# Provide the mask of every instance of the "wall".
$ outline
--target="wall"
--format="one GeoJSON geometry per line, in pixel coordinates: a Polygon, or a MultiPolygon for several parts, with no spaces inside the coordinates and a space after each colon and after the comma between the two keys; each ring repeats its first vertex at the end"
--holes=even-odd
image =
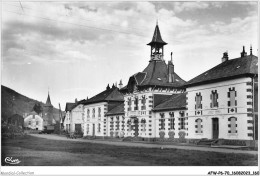
{"type": "Polygon", "coordinates": [[[31,115],[27,116],[24,120],[24,127],[28,127],[29,128],[34,129],[38,128],[39,131],[43,130],[43,119],[38,115],[31,115]],[[29,125],[29,121],[31,121],[31,125],[29,125]],[[36,122],[38,122],[38,125],[36,125],[36,122]],[[34,116],[35,118],[32,117],[34,116]]]}
{"type": "Polygon", "coordinates": [[[235,139],[252,140],[252,125],[253,127],[252,118],[252,82],[251,78],[238,78],[231,80],[208,84],[187,88],[187,93],[188,121],[188,138],[207,138],[211,139],[213,136],[212,122],[212,118],[219,118],[219,138],[230,139],[235,139]],[[218,96],[218,107],[212,109],[210,106],[211,101],[210,97],[211,91],[215,91],[213,90],[217,90],[218,96]],[[228,101],[231,101],[228,97],[229,88],[235,88],[236,94],[235,99],[237,102],[235,106],[228,106],[228,101]],[[202,109],[195,109],[195,99],[196,93],[201,93],[202,97],[202,109]],[[231,126],[228,124],[232,123],[228,119],[231,117],[237,117],[236,126],[237,133],[229,133],[231,126]],[[195,125],[197,125],[195,121],[198,117],[202,119],[202,124],[203,126],[201,134],[196,133],[195,125]]]}
{"type": "Polygon", "coordinates": [[[71,127],[70,132],[75,132],[75,124],[81,124],[82,131],[83,133],[84,127],[84,105],[78,104],[80,105],[78,105],[71,110],[71,116],[70,125],[71,127]]]}

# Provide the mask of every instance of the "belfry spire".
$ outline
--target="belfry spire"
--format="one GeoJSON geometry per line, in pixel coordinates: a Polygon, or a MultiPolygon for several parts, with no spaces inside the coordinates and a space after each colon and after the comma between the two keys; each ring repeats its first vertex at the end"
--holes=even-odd
{"type": "Polygon", "coordinates": [[[49,89],[48,91],[48,96],[46,102],[47,107],[48,106],[52,106],[49,93],[49,89]]]}
{"type": "Polygon", "coordinates": [[[164,53],[163,46],[166,45],[167,45],[167,43],[163,41],[158,24],[158,20],[157,19],[156,25],[153,36],[152,41],[146,45],[150,45],[151,47],[151,61],[154,60],[163,60],[164,53]]]}

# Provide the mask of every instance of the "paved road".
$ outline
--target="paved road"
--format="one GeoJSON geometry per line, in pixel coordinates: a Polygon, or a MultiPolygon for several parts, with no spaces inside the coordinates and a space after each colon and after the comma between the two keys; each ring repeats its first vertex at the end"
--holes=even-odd
{"type": "Polygon", "coordinates": [[[168,145],[162,144],[164,145],[158,144],[152,144],[140,143],[130,142],[112,141],[108,141],[94,140],[80,139],[82,138],[74,139],[69,139],[64,136],[60,136],[51,134],[30,134],[31,136],[43,138],[53,140],[71,141],[82,142],[92,143],[103,144],[121,146],[136,147],[155,148],[162,148],[160,147],[167,148],[181,149],[188,150],[192,150],[205,151],[216,152],[225,153],[250,154],[257,155],[258,153],[258,151],[251,151],[239,150],[220,148],[201,147],[195,146],[175,145],[168,145]]]}

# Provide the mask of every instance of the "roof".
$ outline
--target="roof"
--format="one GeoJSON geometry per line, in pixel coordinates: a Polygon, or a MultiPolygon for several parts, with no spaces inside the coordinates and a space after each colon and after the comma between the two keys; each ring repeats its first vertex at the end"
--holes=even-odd
{"type": "Polygon", "coordinates": [[[65,111],[70,111],[75,107],[73,106],[77,103],[73,103],[67,102],[69,103],[66,103],[65,111]]]}
{"type": "Polygon", "coordinates": [[[30,112],[29,115],[38,115],[38,113],[33,110],[33,111],[30,112]]]}
{"type": "Polygon", "coordinates": [[[155,28],[154,34],[151,42],[146,45],[152,45],[157,44],[166,45],[167,43],[163,41],[161,36],[158,24],[157,24],[155,28]]]}
{"type": "Polygon", "coordinates": [[[124,103],[121,103],[117,106],[116,106],[112,109],[106,113],[106,116],[113,115],[117,115],[124,114],[124,103]]]}
{"type": "Polygon", "coordinates": [[[158,94],[154,94],[154,107],[156,107],[156,106],[164,101],[170,97],[172,96],[170,95],[164,95],[158,94]]]}
{"type": "Polygon", "coordinates": [[[214,67],[207,71],[192,79],[185,84],[186,87],[207,83],[222,81],[226,79],[231,79],[237,77],[245,76],[248,75],[248,76],[258,74],[258,64],[257,66],[258,61],[258,57],[257,57],[253,55],[250,55],[246,56],[234,59],[228,60],[214,67]]]}
{"type": "Polygon", "coordinates": [[[48,106],[52,106],[49,94],[49,93],[48,91],[48,96],[46,102],[46,104],[44,105],[48,106]]]}
{"type": "Polygon", "coordinates": [[[182,93],[180,94],[174,94],[164,101],[156,106],[156,107],[153,108],[154,111],[171,110],[185,109],[186,107],[186,93],[182,93]]]}
{"type": "Polygon", "coordinates": [[[179,75],[174,72],[171,74],[175,75],[173,76],[174,81],[170,83],[168,80],[169,76],[168,75],[168,68],[166,63],[164,62],[166,61],[156,61],[152,60],[154,61],[150,61],[148,65],[143,71],[144,72],[139,72],[130,77],[127,85],[121,89],[122,91],[129,90],[130,92],[131,88],[131,84],[132,85],[134,81],[138,87],[151,86],[166,87],[177,88],[181,87],[186,83],[179,75]]]}
{"type": "Polygon", "coordinates": [[[116,101],[124,101],[123,95],[120,93],[118,88],[114,86],[111,88],[109,88],[98,94],[83,102],[81,103],[84,104],[89,104],[101,102],[116,101]]]}
{"type": "Polygon", "coordinates": [[[19,118],[17,119],[22,118],[23,120],[23,117],[22,116],[18,114],[15,114],[7,118],[10,119],[8,118],[13,119],[19,118]]]}

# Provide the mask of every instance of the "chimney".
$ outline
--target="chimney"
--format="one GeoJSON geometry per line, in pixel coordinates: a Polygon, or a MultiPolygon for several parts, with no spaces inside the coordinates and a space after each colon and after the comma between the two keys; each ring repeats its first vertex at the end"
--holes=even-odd
{"type": "Polygon", "coordinates": [[[222,59],[222,63],[228,60],[229,56],[228,58],[228,52],[224,52],[223,55],[222,59]]]}
{"type": "Polygon", "coordinates": [[[120,90],[123,86],[122,81],[123,80],[120,80],[119,87],[120,90]]]}
{"type": "Polygon", "coordinates": [[[254,55],[252,53],[252,44],[250,47],[250,55],[254,55]]]}
{"type": "Polygon", "coordinates": [[[109,83],[106,88],[106,90],[109,90],[110,88],[109,83]]]}
{"type": "Polygon", "coordinates": [[[169,83],[173,83],[175,81],[174,74],[174,66],[172,62],[172,51],[171,54],[171,61],[168,61],[168,81],[169,83]]]}
{"type": "Polygon", "coordinates": [[[243,51],[241,53],[241,57],[243,57],[247,56],[247,52],[245,52],[245,46],[243,46],[243,51]]]}

